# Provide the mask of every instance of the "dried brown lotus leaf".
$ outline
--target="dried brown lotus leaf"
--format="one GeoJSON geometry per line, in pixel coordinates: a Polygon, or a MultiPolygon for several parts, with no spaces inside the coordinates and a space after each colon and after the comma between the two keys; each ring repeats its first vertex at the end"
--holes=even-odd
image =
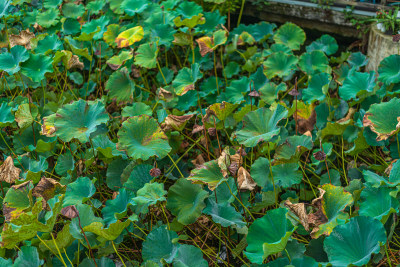
{"type": "Polygon", "coordinates": [[[11,34],[9,37],[10,45],[10,47],[13,47],[17,45],[24,46],[27,50],[31,49],[31,45],[30,40],[35,37],[34,33],[31,33],[28,28],[27,30],[20,31],[20,34],[18,35],[11,34]]]}
{"type": "Polygon", "coordinates": [[[21,169],[15,167],[14,164],[13,160],[11,156],[10,156],[8,157],[7,157],[3,164],[0,167],[0,181],[3,181],[11,184],[15,182],[19,177],[21,170],[21,169]]]}
{"type": "Polygon", "coordinates": [[[48,178],[42,177],[38,184],[35,187],[32,191],[32,195],[37,198],[42,197],[43,199],[43,207],[48,208],[47,201],[52,198],[59,192],[63,191],[64,187],[66,186],[62,185],[55,180],[51,178],[48,178]]]}
{"type": "Polygon", "coordinates": [[[203,154],[200,154],[196,157],[197,158],[191,161],[193,163],[196,168],[199,168],[204,165],[205,161],[202,155],[203,154]]]}
{"type": "Polygon", "coordinates": [[[285,202],[285,206],[287,206],[290,210],[292,212],[300,219],[300,223],[303,225],[306,231],[309,231],[308,215],[306,211],[306,208],[305,203],[297,203],[293,204],[290,200],[286,200],[285,202]]]}
{"type": "Polygon", "coordinates": [[[189,115],[178,116],[174,115],[168,115],[165,119],[165,128],[164,130],[172,129],[180,131],[182,131],[186,124],[194,115],[195,114],[191,114],[189,115]]]}
{"type": "Polygon", "coordinates": [[[162,99],[169,100],[173,98],[173,94],[171,92],[160,87],[158,94],[158,97],[162,99]]]}
{"type": "Polygon", "coordinates": [[[253,191],[256,186],[257,185],[250,175],[250,174],[245,168],[241,167],[240,167],[237,174],[237,179],[238,185],[240,190],[246,190],[253,191]]]}
{"type": "Polygon", "coordinates": [[[204,130],[204,126],[203,125],[199,125],[195,124],[193,127],[192,134],[194,134],[200,132],[204,130]]]}
{"type": "Polygon", "coordinates": [[[72,56],[68,62],[68,67],[66,68],[70,69],[77,68],[82,70],[84,68],[84,64],[81,62],[80,61],[78,56],[76,55],[72,55],[72,56]]]}
{"type": "Polygon", "coordinates": [[[229,169],[228,169],[231,164],[230,156],[229,153],[226,152],[230,150],[229,149],[227,146],[227,148],[223,150],[221,154],[217,160],[217,162],[219,166],[224,177],[227,177],[229,173],[229,169]]]}
{"type": "Polygon", "coordinates": [[[77,217],[79,216],[79,212],[78,211],[74,205],[65,207],[61,210],[61,214],[68,218],[72,219],[77,217]]]}

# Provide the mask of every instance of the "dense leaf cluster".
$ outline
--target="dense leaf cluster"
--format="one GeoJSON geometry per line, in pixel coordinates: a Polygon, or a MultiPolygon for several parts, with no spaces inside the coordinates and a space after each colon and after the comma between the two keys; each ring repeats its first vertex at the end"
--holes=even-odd
{"type": "MultiPolygon", "coordinates": [[[[392,55],[382,61],[377,73],[364,71],[368,60],[361,52],[340,52],[336,39],[326,34],[306,44],[306,33],[292,22],[279,26],[265,22],[228,29],[224,26],[227,18],[218,12],[207,12],[198,4],[184,0],[151,1],[147,0],[70,1],[56,0],[32,1],[22,0],[14,1],[0,0],[0,48],[0,147],[1,155],[0,175],[2,208],[0,266],[136,266],[341,266],[373,264],[398,264],[399,240],[398,225],[400,172],[398,131],[400,127],[400,55],[392,55]]],[[[205,1],[217,6],[225,1],[205,1]]]]}

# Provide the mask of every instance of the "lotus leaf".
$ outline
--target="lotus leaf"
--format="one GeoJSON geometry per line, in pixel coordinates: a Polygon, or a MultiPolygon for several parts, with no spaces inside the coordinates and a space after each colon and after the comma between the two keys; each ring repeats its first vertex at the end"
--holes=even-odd
{"type": "Polygon", "coordinates": [[[85,101],[81,99],[65,106],[59,109],[54,120],[54,125],[56,128],[56,135],[65,142],[68,142],[75,138],[82,142],[88,142],[90,134],[96,131],[97,126],[108,121],[109,117],[105,110],[103,103],[99,101],[85,101]]]}
{"type": "Polygon", "coordinates": [[[364,127],[369,127],[373,132],[377,134],[376,140],[378,141],[385,140],[396,133],[400,126],[400,109],[397,108],[400,103],[400,99],[396,98],[392,98],[389,102],[384,102],[379,104],[375,104],[371,105],[367,112],[366,112],[364,116],[363,123],[364,127]]]}
{"type": "Polygon", "coordinates": [[[63,207],[67,207],[67,206],[80,204],[87,201],[96,191],[96,189],[92,181],[87,177],[80,177],[74,182],[69,184],[67,187],[64,200],[63,203],[63,207]]]}
{"type": "Polygon", "coordinates": [[[52,60],[50,57],[40,54],[30,54],[30,56],[28,60],[22,63],[21,64],[21,73],[32,79],[32,81],[37,82],[39,82],[45,78],[45,74],[48,73],[53,73],[52,60]]]}
{"type": "Polygon", "coordinates": [[[106,89],[109,90],[109,96],[116,99],[118,101],[127,101],[132,100],[135,87],[135,85],[134,81],[130,78],[129,73],[126,67],[123,68],[114,72],[109,78],[106,85],[106,89]]]}
{"type": "Polygon", "coordinates": [[[278,29],[274,36],[274,41],[278,44],[282,44],[287,45],[290,49],[295,50],[299,50],[301,45],[303,44],[306,38],[305,32],[298,26],[292,23],[285,23],[278,29]]]}
{"type": "Polygon", "coordinates": [[[319,50],[324,52],[328,56],[336,53],[338,49],[338,45],[335,39],[331,36],[327,34],[323,34],[320,38],[316,40],[306,47],[307,52],[315,51],[319,50]]]}
{"type": "Polygon", "coordinates": [[[22,46],[17,45],[11,48],[9,53],[4,53],[0,54],[0,70],[6,71],[7,73],[11,75],[18,72],[20,69],[20,63],[28,60],[30,56],[29,55],[26,49],[22,46]]]}
{"type": "Polygon", "coordinates": [[[374,218],[362,216],[358,216],[350,219],[350,220],[347,224],[336,226],[331,235],[326,238],[324,242],[324,248],[329,258],[329,262],[335,266],[347,266],[351,264],[357,266],[361,266],[366,264],[370,261],[371,254],[379,252],[381,245],[385,244],[387,239],[384,227],[381,222],[374,218]]]}
{"type": "Polygon", "coordinates": [[[177,220],[182,224],[186,225],[194,223],[201,214],[202,210],[206,207],[204,200],[208,197],[208,193],[201,189],[200,185],[193,184],[185,178],[181,178],[171,187],[169,188],[167,198],[167,207],[173,215],[177,216],[177,220]]]}
{"type": "Polygon", "coordinates": [[[165,157],[171,150],[166,136],[154,119],[146,115],[142,115],[140,116],[132,117],[123,123],[122,126],[118,132],[119,141],[117,145],[118,149],[126,151],[128,155],[134,159],[139,159],[146,160],[152,156],[156,156],[159,158],[165,157]]]}
{"type": "Polygon", "coordinates": [[[177,238],[179,236],[173,231],[168,230],[161,226],[151,231],[147,236],[144,242],[142,251],[142,255],[144,260],[150,260],[156,262],[160,264],[161,260],[165,260],[167,263],[171,263],[176,256],[178,252],[179,245],[173,243],[173,239],[177,238]]]}
{"type": "Polygon", "coordinates": [[[301,55],[299,61],[299,65],[301,69],[309,75],[318,72],[327,72],[328,68],[328,59],[325,54],[321,51],[315,50],[317,51],[308,52],[301,55]]]}
{"type": "Polygon", "coordinates": [[[127,47],[130,46],[139,41],[143,39],[144,33],[143,29],[141,26],[138,26],[131,28],[120,33],[115,40],[115,41],[118,45],[119,48],[127,47]]]}
{"type": "Polygon", "coordinates": [[[274,110],[263,108],[248,113],[244,118],[244,123],[245,127],[241,130],[235,133],[237,139],[239,143],[244,145],[248,147],[252,147],[256,146],[260,142],[267,141],[267,142],[271,140],[271,138],[279,134],[280,128],[278,125],[279,121],[283,119],[287,116],[288,112],[283,106],[278,105],[274,110]]]}
{"type": "Polygon", "coordinates": [[[289,239],[295,229],[291,222],[287,218],[287,210],[279,207],[278,209],[270,210],[261,218],[256,219],[250,227],[247,237],[246,237],[248,245],[245,254],[251,262],[260,264],[270,255],[280,252],[284,250],[289,239]]]}
{"type": "Polygon", "coordinates": [[[271,79],[277,76],[282,77],[290,75],[292,71],[296,68],[296,64],[298,63],[298,58],[292,55],[289,55],[283,52],[277,52],[272,54],[271,54],[268,58],[264,63],[264,68],[265,68],[264,72],[268,79],[271,79]]]}
{"type": "Polygon", "coordinates": [[[147,43],[140,45],[137,51],[135,58],[135,64],[148,69],[153,68],[155,68],[157,63],[157,57],[159,49],[155,43],[147,43]]]}

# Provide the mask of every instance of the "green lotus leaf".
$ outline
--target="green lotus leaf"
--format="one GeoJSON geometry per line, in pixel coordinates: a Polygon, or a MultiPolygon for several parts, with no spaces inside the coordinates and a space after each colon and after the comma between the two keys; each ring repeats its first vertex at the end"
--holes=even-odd
{"type": "Polygon", "coordinates": [[[96,191],[96,187],[94,186],[94,182],[87,177],[78,177],[75,182],[68,184],[63,202],[63,207],[80,204],[86,202],[96,191]]]}
{"type": "MultiPolygon", "coordinates": [[[[107,257],[101,257],[100,259],[96,258],[95,259],[97,265],[94,264],[93,259],[92,259],[89,257],[86,258],[85,257],[79,265],[81,267],[114,267],[115,265],[114,261],[111,259],[107,257]]],[[[66,261],[66,259],[63,260],[66,261]]]]}
{"type": "Polygon", "coordinates": [[[38,113],[38,111],[37,107],[33,104],[24,103],[24,104],[19,105],[17,110],[15,113],[15,119],[21,129],[24,129],[32,125],[32,124],[38,113]]]}
{"type": "Polygon", "coordinates": [[[378,68],[378,80],[381,81],[387,85],[389,85],[392,83],[396,83],[400,82],[400,55],[391,55],[382,60],[378,68]]]}
{"type": "Polygon", "coordinates": [[[171,147],[169,146],[167,137],[153,118],[146,115],[139,116],[133,117],[124,122],[118,133],[119,140],[117,146],[118,150],[125,150],[129,156],[136,160],[137,159],[146,160],[153,156],[156,156],[161,159],[167,155],[171,151],[171,147]]]}
{"type": "Polygon", "coordinates": [[[359,68],[364,66],[367,65],[368,61],[368,60],[367,56],[360,52],[354,52],[356,53],[352,53],[348,56],[347,61],[349,63],[350,67],[353,67],[357,69],[358,70],[359,68]]]}
{"type": "Polygon", "coordinates": [[[195,26],[200,25],[205,23],[205,21],[203,17],[203,14],[197,14],[199,15],[195,15],[189,18],[184,18],[183,20],[181,16],[177,17],[173,20],[176,26],[179,27],[188,27],[189,29],[193,29],[195,26]]]}
{"type": "Polygon", "coordinates": [[[59,39],[57,35],[53,34],[47,36],[43,39],[39,41],[37,46],[35,50],[35,53],[42,54],[48,54],[49,50],[51,54],[51,52],[61,50],[63,49],[63,45],[61,41],[59,39]]]}
{"type": "Polygon", "coordinates": [[[108,187],[114,191],[116,191],[120,188],[122,187],[121,176],[123,172],[123,170],[127,167],[128,163],[128,161],[123,159],[117,158],[115,158],[112,162],[108,164],[108,166],[106,176],[106,182],[108,187]]]}
{"type": "Polygon", "coordinates": [[[16,45],[11,48],[9,53],[4,53],[0,54],[0,70],[2,70],[6,72],[11,75],[17,73],[20,69],[20,68],[19,64],[28,60],[29,58],[29,54],[25,48],[25,47],[16,45]]]}
{"type": "Polygon", "coordinates": [[[259,186],[264,190],[262,191],[269,191],[274,190],[274,185],[273,180],[271,176],[270,165],[270,163],[268,159],[263,157],[260,157],[254,161],[250,172],[253,179],[257,184],[259,186]]]}
{"type": "Polygon", "coordinates": [[[244,227],[246,224],[243,220],[243,218],[241,214],[235,210],[235,208],[228,203],[227,202],[223,203],[216,203],[216,201],[211,199],[207,199],[206,202],[207,202],[207,206],[203,211],[204,214],[207,214],[211,216],[213,221],[220,224],[221,226],[225,227],[229,227],[233,225],[235,225],[240,228],[244,227]]]}
{"type": "Polygon", "coordinates": [[[118,45],[119,48],[127,47],[132,45],[137,42],[143,39],[144,33],[143,29],[141,26],[138,26],[131,28],[120,33],[115,40],[115,41],[118,45]]]}
{"type": "Polygon", "coordinates": [[[356,99],[358,93],[363,91],[372,92],[375,86],[375,72],[371,71],[370,73],[366,73],[351,71],[344,81],[343,84],[339,89],[339,95],[342,99],[347,101],[351,99],[356,99]]]}
{"type": "Polygon", "coordinates": [[[288,113],[285,107],[278,105],[274,110],[263,108],[248,113],[244,118],[244,128],[236,132],[235,133],[236,138],[240,144],[242,144],[248,147],[254,147],[260,142],[266,141],[270,141],[274,136],[278,135],[280,131],[280,127],[278,125],[279,121],[287,117],[288,113]]]}
{"type": "Polygon", "coordinates": [[[177,95],[183,95],[189,91],[190,90],[194,90],[194,85],[197,81],[203,77],[203,73],[200,72],[200,65],[196,63],[191,65],[191,69],[185,67],[181,69],[180,69],[178,74],[175,78],[172,83],[172,85],[177,95]]]}
{"type": "Polygon", "coordinates": [[[300,135],[302,136],[289,136],[281,145],[276,148],[275,154],[274,156],[275,160],[291,160],[293,157],[298,158],[307,150],[311,150],[313,146],[312,138],[311,137],[304,135],[300,135]]]}
{"type": "Polygon", "coordinates": [[[52,73],[53,71],[52,60],[50,57],[40,54],[30,54],[30,56],[28,60],[22,63],[21,64],[21,73],[30,78],[35,82],[39,82],[45,78],[45,74],[48,73],[52,73]]]}
{"type": "Polygon", "coordinates": [[[300,68],[305,72],[310,75],[317,72],[328,72],[329,68],[328,61],[328,59],[325,54],[321,51],[311,51],[313,52],[308,52],[304,53],[300,56],[299,63],[300,68]]]}
{"type": "Polygon", "coordinates": [[[307,52],[310,52],[319,50],[324,52],[328,56],[332,55],[336,53],[338,49],[338,45],[334,37],[331,36],[327,34],[324,34],[318,39],[314,41],[309,45],[306,48],[307,52]]]}
{"type": "Polygon", "coordinates": [[[173,266],[178,267],[189,267],[193,266],[200,267],[207,267],[209,266],[207,262],[203,257],[203,255],[202,251],[198,247],[190,245],[185,244],[181,245],[180,245],[177,253],[173,261],[173,266]]]}
{"type": "Polygon", "coordinates": [[[124,0],[121,5],[121,7],[125,12],[126,14],[130,16],[134,16],[143,12],[148,6],[148,1],[138,0],[124,0]]]}
{"type": "Polygon", "coordinates": [[[94,36],[93,37],[94,40],[98,40],[102,38],[107,29],[106,28],[110,20],[105,16],[103,16],[98,19],[94,19],[89,22],[88,22],[82,26],[82,33],[90,34],[94,32],[95,32],[94,36]],[[100,29],[98,32],[97,30],[100,28],[100,29]]]}
{"type": "Polygon", "coordinates": [[[89,205],[83,204],[76,204],[76,210],[78,211],[79,217],[73,218],[70,224],[70,233],[75,239],[82,240],[86,240],[81,230],[81,225],[89,242],[92,247],[95,246],[98,241],[96,239],[97,236],[92,231],[100,230],[103,226],[103,222],[102,218],[96,217],[94,214],[93,209],[89,205]],[[85,228],[89,226],[90,232],[85,228]]]}
{"type": "Polygon", "coordinates": [[[330,82],[331,80],[331,76],[327,73],[319,73],[312,76],[308,83],[308,87],[307,88],[303,90],[303,94],[302,98],[305,102],[310,103],[312,103],[316,101],[320,101],[324,100],[328,91],[330,82]]]}
{"type": "Polygon", "coordinates": [[[104,1],[100,0],[96,0],[88,3],[86,7],[88,11],[93,14],[97,14],[100,13],[106,3],[104,1]]]}
{"type": "Polygon", "coordinates": [[[176,256],[177,252],[178,252],[179,244],[174,243],[173,240],[179,236],[173,231],[167,230],[164,225],[159,227],[154,229],[147,235],[146,239],[143,243],[142,252],[142,256],[144,261],[150,260],[155,262],[161,264],[163,259],[166,263],[171,263],[176,256]]]}
{"type": "Polygon", "coordinates": [[[0,267],[5,267],[12,266],[13,264],[12,259],[5,259],[1,257],[0,260],[0,267]]]}
{"type": "Polygon", "coordinates": [[[80,32],[80,28],[81,26],[78,20],[72,18],[68,18],[63,21],[62,22],[62,33],[64,33],[66,35],[74,35],[80,32]]]}
{"type": "Polygon", "coordinates": [[[107,200],[105,206],[101,211],[103,215],[105,225],[109,225],[126,216],[127,210],[129,206],[134,205],[135,205],[135,201],[132,198],[132,194],[124,188],[120,188],[117,196],[115,199],[107,200]]]}
{"type": "Polygon", "coordinates": [[[73,238],[69,231],[70,224],[66,223],[62,229],[62,230],[58,232],[56,237],[55,238],[55,242],[52,240],[43,240],[44,242],[39,245],[40,250],[45,251],[49,250],[52,251],[56,251],[57,247],[62,250],[65,248],[66,250],[70,246],[74,239],[73,238]]]}
{"type": "Polygon", "coordinates": [[[316,263],[316,260],[310,257],[304,256],[300,258],[296,258],[292,260],[291,265],[291,266],[300,267],[318,267],[319,265],[317,261],[316,263]]]}
{"type": "Polygon", "coordinates": [[[108,95],[110,96],[108,97],[114,98],[118,101],[128,101],[133,99],[133,93],[135,89],[135,82],[130,78],[128,70],[125,66],[124,68],[121,69],[116,71],[111,74],[108,80],[105,88],[109,91],[108,95]]]}
{"type": "Polygon", "coordinates": [[[25,156],[20,161],[23,167],[24,171],[20,177],[25,178],[25,181],[31,180],[36,184],[40,180],[42,172],[46,171],[48,167],[48,164],[45,157],[41,156],[39,156],[39,160],[37,161],[25,156]]]}
{"type": "Polygon", "coordinates": [[[10,6],[11,0],[4,0],[0,1],[0,18],[4,17],[7,13],[8,7],[10,6]]]}
{"type": "Polygon", "coordinates": [[[65,142],[68,142],[75,138],[84,143],[89,141],[90,134],[96,131],[97,126],[108,121],[109,117],[105,110],[103,102],[97,101],[85,101],[81,99],[70,104],[68,104],[58,110],[54,121],[54,125],[56,128],[56,135],[65,142]]]}
{"type": "Polygon", "coordinates": [[[156,182],[154,183],[146,183],[142,188],[137,191],[136,196],[133,200],[140,208],[140,212],[142,213],[146,213],[148,212],[148,208],[150,205],[154,205],[158,203],[158,202],[162,202],[166,200],[165,196],[168,192],[164,190],[164,185],[156,182]]]}
{"type": "MultiPolygon", "coordinates": [[[[90,44],[88,47],[87,43],[80,41],[75,40],[73,39],[69,36],[68,36],[64,38],[65,44],[66,42],[69,46],[73,54],[84,57],[90,61],[92,60],[92,56],[89,53],[90,44]]],[[[65,49],[63,52],[65,53],[65,49]]]]}
{"type": "Polygon", "coordinates": [[[131,220],[127,220],[123,222],[119,221],[118,221],[109,225],[108,228],[105,228],[102,222],[94,222],[82,229],[86,232],[92,233],[98,236],[98,240],[100,238],[111,241],[117,239],[121,234],[124,230],[126,228],[131,224],[131,220]]]}
{"type": "MultiPolygon", "coordinates": [[[[130,172],[129,176],[124,184],[124,188],[125,187],[130,191],[134,192],[135,193],[145,185],[147,183],[149,183],[155,178],[150,175],[150,171],[153,167],[151,165],[145,164],[141,164],[133,167],[130,172]]],[[[129,167],[130,166],[125,167],[128,169],[129,167]]],[[[121,180],[123,180],[124,181],[125,180],[121,178],[121,180]]],[[[124,172],[126,171],[125,169],[124,172]]]]}
{"type": "Polygon", "coordinates": [[[9,221],[18,218],[23,211],[28,209],[31,205],[32,201],[32,192],[33,186],[31,181],[29,181],[17,186],[12,186],[7,192],[3,201],[3,208],[5,216],[9,221]]]}
{"type": "Polygon", "coordinates": [[[59,15],[60,13],[58,9],[48,9],[48,10],[38,13],[36,17],[36,21],[39,25],[43,27],[48,28],[55,25],[59,22],[59,15]]]}
{"type": "Polygon", "coordinates": [[[284,163],[286,164],[281,164],[272,166],[272,174],[276,185],[283,186],[281,187],[286,188],[290,187],[295,184],[299,184],[302,180],[303,176],[301,172],[301,171],[298,170],[300,164],[296,163],[284,163]]]}
{"type": "Polygon", "coordinates": [[[311,234],[313,238],[316,238],[323,234],[329,235],[336,226],[344,223],[344,219],[346,218],[347,214],[345,214],[341,211],[353,202],[353,198],[351,194],[344,191],[343,187],[339,186],[335,186],[330,184],[326,184],[321,187],[325,192],[322,197],[321,204],[320,208],[323,214],[326,218],[320,220],[324,223],[313,229],[312,234],[311,234]]]}
{"type": "Polygon", "coordinates": [[[18,256],[15,260],[13,266],[18,267],[36,267],[41,266],[44,262],[44,260],[40,260],[39,255],[39,254],[36,247],[32,246],[22,246],[18,252],[18,256]]]}
{"type": "Polygon", "coordinates": [[[256,219],[249,228],[247,237],[246,238],[248,245],[245,254],[252,263],[262,264],[265,258],[272,254],[280,252],[284,250],[289,239],[295,229],[290,221],[287,217],[288,210],[279,207],[278,209],[270,210],[261,218],[256,219]]]}
{"type": "Polygon", "coordinates": [[[151,107],[145,104],[140,102],[135,102],[137,103],[132,103],[132,106],[128,106],[124,107],[121,113],[122,116],[125,117],[132,117],[136,116],[145,115],[152,116],[152,112],[153,114],[151,107]]]}
{"type": "Polygon", "coordinates": [[[203,12],[203,8],[194,2],[185,1],[183,2],[177,6],[176,10],[177,14],[181,15],[184,18],[190,18],[203,12]]]}
{"type": "Polygon", "coordinates": [[[230,102],[236,105],[240,104],[244,99],[245,98],[245,94],[250,91],[250,80],[249,78],[244,76],[237,80],[235,80],[231,81],[230,85],[226,88],[225,93],[221,94],[217,99],[218,102],[230,102]]]}
{"type": "Polygon", "coordinates": [[[282,52],[278,52],[270,55],[267,60],[263,63],[264,67],[264,72],[268,79],[271,79],[277,76],[281,78],[290,75],[293,70],[296,70],[296,65],[299,59],[295,56],[286,54],[282,52]]]}
{"type": "Polygon", "coordinates": [[[260,23],[247,25],[241,24],[233,30],[231,31],[230,35],[233,36],[236,34],[240,35],[242,32],[246,32],[251,33],[257,43],[264,39],[272,35],[273,31],[276,27],[276,25],[264,21],[260,22],[260,23]]]}
{"type": "Polygon", "coordinates": [[[194,169],[191,171],[191,175],[186,179],[196,182],[207,184],[210,190],[214,190],[216,188],[222,183],[227,180],[222,173],[217,161],[218,160],[214,160],[212,161],[206,162],[202,167],[194,169]]]}
{"type": "Polygon", "coordinates": [[[281,83],[278,85],[272,82],[268,82],[259,89],[258,91],[260,94],[260,99],[264,101],[266,103],[270,105],[274,103],[278,98],[278,95],[280,91],[286,91],[287,87],[285,83],[281,83]]]}
{"type": "Polygon", "coordinates": [[[208,197],[208,193],[202,189],[199,185],[193,184],[187,179],[182,178],[177,180],[174,185],[169,188],[167,198],[167,208],[172,214],[176,216],[179,223],[186,225],[194,223],[201,214],[206,205],[203,201],[208,197]]]}
{"type": "Polygon", "coordinates": [[[324,248],[328,256],[330,263],[334,266],[346,266],[350,265],[361,266],[367,264],[370,260],[371,254],[380,252],[380,246],[385,244],[387,239],[384,227],[382,223],[376,219],[370,217],[360,216],[350,218],[350,221],[346,224],[337,226],[330,235],[324,241],[324,248]]]}
{"type": "Polygon", "coordinates": [[[62,8],[62,12],[64,16],[64,17],[69,18],[78,19],[76,18],[82,17],[82,16],[85,12],[85,7],[86,6],[77,4],[70,2],[68,3],[63,4],[62,8]]]}
{"type": "Polygon", "coordinates": [[[99,153],[100,151],[102,155],[107,158],[112,158],[118,156],[122,156],[122,158],[126,158],[126,154],[121,151],[117,150],[116,143],[112,142],[108,137],[106,134],[100,134],[98,135],[92,139],[92,144],[94,149],[96,149],[99,153]]]}
{"type": "Polygon", "coordinates": [[[75,166],[75,162],[74,157],[70,154],[72,153],[66,152],[68,153],[61,154],[57,159],[57,163],[55,167],[55,171],[58,172],[56,173],[63,176],[67,174],[68,172],[73,170],[75,166]]]}
{"type": "MultiPolygon", "coordinates": [[[[43,202],[39,198],[29,211],[24,212],[14,213],[11,223],[7,223],[3,224],[2,235],[1,233],[2,242],[2,246],[9,249],[13,248],[18,244],[23,241],[29,240],[36,236],[38,232],[47,233],[52,231],[57,218],[61,210],[62,196],[58,195],[47,201],[48,211],[44,212],[43,207],[43,202]]],[[[26,185],[25,183],[20,186],[26,185]]],[[[16,210],[12,211],[16,212],[16,210]]]]}
{"type": "Polygon", "coordinates": [[[381,187],[376,188],[370,187],[364,188],[361,193],[360,205],[359,214],[362,216],[369,216],[377,219],[384,223],[386,222],[390,214],[399,210],[399,201],[395,198],[389,194],[394,190],[387,187],[381,187]]]}
{"type": "Polygon", "coordinates": [[[12,109],[12,107],[8,106],[9,105],[5,102],[2,102],[0,106],[0,127],[4,127],[14,122],[15,118],[11,111],[12,109]]]}
{"type": "Polygon", "coordinates": [[[376,104],[371,105],[367,112],[365,113],[363,121],[363,127],[369,127],[373,132],[377,134],[376,140],[379,141],[385,140],[396,133],[400,127],[400,110],[398,107],[400,104],[400,98],[393,98],[388,102],[384,102],[376,104]]]}
{"type": "Polygon", "coordinates": [[[151,31],[152,36],[156,41],[158,38],[158,44],[166,47],[169,48],[173,45],[174,35],[177,31],[170,25],[166,24],[157,24],[151,31]]]}
{"type": "Polygon", "coordinates": [[[118,55],[111,57],[106,63],[114,70],[116,70],[120,68],[125,62],[133,57],[132,53],[128,51],[121,51],[118,55]]]}
{"type": "Polygon", "coordinates": [[[137,51],[135,58],[135,64],[148,69],[155,68],[157,63],[157,57],[159,49],[157,45],[154,43],[147,43],[140,45],[137,51]]]}
{"type": "Polygon", "coordinates": [[[209,112],[211,114],[216,116],[219,120],[224,121],[225,121],[230,114],[238,107],[238,104],[233,104],[223,101],[225,102],[219,103],[215,103],[208,107],[207,112],[209,112]]]}
{"type": "Polygon", "coordinates": [[[305,32],[298,26],[292,23],[286,23],[280,27],[276,32],[273,38],[276,43],[279,44],[283,44],[289,47],[290,49],[295,50],[299,50],[301,45],[303,44],[306,38],[305,32]]]}

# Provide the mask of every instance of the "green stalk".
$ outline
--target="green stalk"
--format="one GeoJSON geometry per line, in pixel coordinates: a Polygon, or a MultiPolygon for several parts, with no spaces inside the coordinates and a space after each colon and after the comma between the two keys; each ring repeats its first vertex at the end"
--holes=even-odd
{"type": "Polygon", "coordinates": [[[238,20],[237,26],[239,26],[241,21],[241,19],[243,12],[244,8],[245,0],[242,0],[241,7],[238,20]]]}

